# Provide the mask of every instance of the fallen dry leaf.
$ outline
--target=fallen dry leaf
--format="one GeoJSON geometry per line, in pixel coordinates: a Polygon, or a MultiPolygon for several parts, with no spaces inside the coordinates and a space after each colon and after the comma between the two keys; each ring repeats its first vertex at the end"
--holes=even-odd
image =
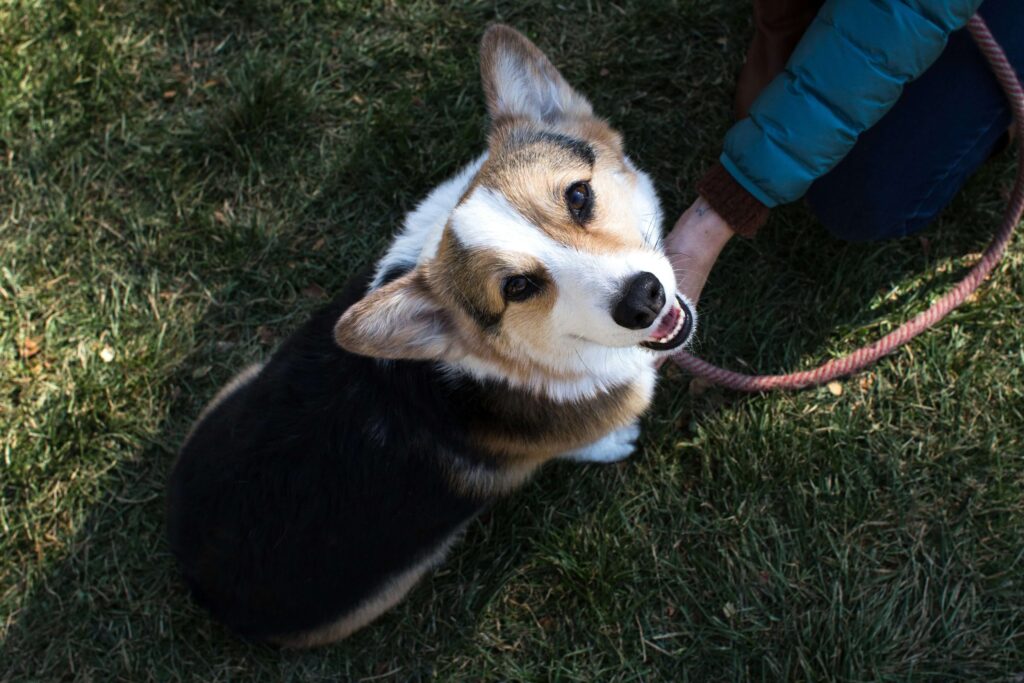
{"type": "Polygon", "coordinates": [[[688,389],[689,395],[696,397],[698,397],[705,393],[712,385],[712,383],[701,377],[694,377],[690,382],[688,389]]]}
{"type": "Polygon", "coordinates": [[[319,285],[315,283],[312,283],[301,290],[301,294],[305,297],[309,298],[318,299],[324,298],[326,294],[325,290],[319,285]]]}
{"type": "Polygon", "coordinates": [[[39,342],[26,336],[19,348],[19,356],[23,359],[31,358],[39,353],[41,349],[39,342]]]}

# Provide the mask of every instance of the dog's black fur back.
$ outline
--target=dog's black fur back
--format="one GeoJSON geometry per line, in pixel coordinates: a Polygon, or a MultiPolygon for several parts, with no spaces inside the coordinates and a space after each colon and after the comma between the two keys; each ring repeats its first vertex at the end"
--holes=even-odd
{"type": "Polygon", "coordinates": [[[349,353],[335,345],[332,328],[342,313],[364,295],[369,278],[364,274],[285,342],[254,380],[237,390],[202,419],[186,443],[171,476],[167,501],[170,546],[196,599],[230,627],[249,638],[262,639],[318,628],[355,607],[391,576],[428,557],[489,501],[455,493],[445,463],[477,457],[465,442],[466,401],[460,400],[461,380],[445,377],[431,362],[382,362],[349,353]]]}

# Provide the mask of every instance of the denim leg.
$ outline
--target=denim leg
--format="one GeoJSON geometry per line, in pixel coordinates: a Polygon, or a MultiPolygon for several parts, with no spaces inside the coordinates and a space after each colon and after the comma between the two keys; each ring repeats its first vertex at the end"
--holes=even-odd
{"type": "MultiPolygon", "coordinates": [[[[966,29],[954,33],[940,57],[921,77],[906,86],[898,102],[876,125],[863,133],[849,154],[834,169],[814,183],[806,195],[810,208],[834,236],[854,242],[907,236],[926,226],[951,200],[970,176],[985,162],[1012,120],[1004,94],[966,29]]],[[[1019,73],[1024,73],[1024,4],[1019,0],[986,0],[979,11],[1019,73]]]]}

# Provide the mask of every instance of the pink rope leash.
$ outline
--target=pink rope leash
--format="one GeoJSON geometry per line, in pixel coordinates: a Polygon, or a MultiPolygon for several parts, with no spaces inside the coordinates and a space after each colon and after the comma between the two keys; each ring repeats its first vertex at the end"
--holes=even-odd
{"type": "Polygon", "coordinates": [[[982,18],[975,13],[967,25],[973,38],[991,66],[1011,105],[1018,146],[1018,166],[1014,187],[1001,225],[980,259],[957,285],[926,310],[875,342],[842,357],[831,360],[812,370],[776,375],[748,375],[717,367],[684,351],[672,356],[673,360],[687,372],[734,390],[756,392],[777,389],[798,389],[822,384],[834,379],[857,372],[903,345],[940,321],[972,294],[989,275],[1004,253],[1013,231],[1024,211],[1024,91],[1014,69],[982,18]]]}

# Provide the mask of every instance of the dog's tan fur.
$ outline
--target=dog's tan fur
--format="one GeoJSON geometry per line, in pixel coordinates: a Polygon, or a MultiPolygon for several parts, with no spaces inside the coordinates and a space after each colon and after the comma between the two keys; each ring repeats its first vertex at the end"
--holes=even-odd
{"type": "Polygon", "coordinates": [[[495,190],[534,225],[556,241],[578,250],[599,253],[613,253],[643,246],[641,236],[625,227],[628,223],[622,215],[629,210],[628,197],[608,189],[602,190],[593,215],[584,226],[574,221],[565,209],[564,191],[574,182],[586,181],[610,189],[614,184],[600,182],[602,175],[615,173],[627,177],[633,175],[626,163],[624,151],[618,137],[605,122],[598,119],[582,120],[560,127],[559,132],[569,139],[585,142],[596,156],[592,166],[543,137],[529,135],[533,128],[529,123],[516,119],[505,119],[491,130],[490,153],[471,190],[480,185],[495,190]]]}
{"type": "Polygon", "coordinates": [[[237,391],[253,380],[263,368],[263,363],[255,363],[250,365],[236,375],[218,391],[216,395],[203,408],[186,437],[185,442],[189,439],[197,426],[201,424],[211,412],[237,391]]]}
{"type": "Polygon", "coordinates": [[[585,401],[569,404],[551,401],[506,389],[496,389],[488,395],[491,411],[520,426],[520,430],[513,434],[494,426],[498,422],[484,419],[471,427],[469,437],[485,453],[490,454],[490,467],[450,465],[450,475],[453,486],[462,493],[480,496],[498,495],[510,491],[524,482],[541,466],[555,457],[595,441],[608,433],[632,423],[650,402],[650,393],[638,385],[624,385],[585,401]]]}

